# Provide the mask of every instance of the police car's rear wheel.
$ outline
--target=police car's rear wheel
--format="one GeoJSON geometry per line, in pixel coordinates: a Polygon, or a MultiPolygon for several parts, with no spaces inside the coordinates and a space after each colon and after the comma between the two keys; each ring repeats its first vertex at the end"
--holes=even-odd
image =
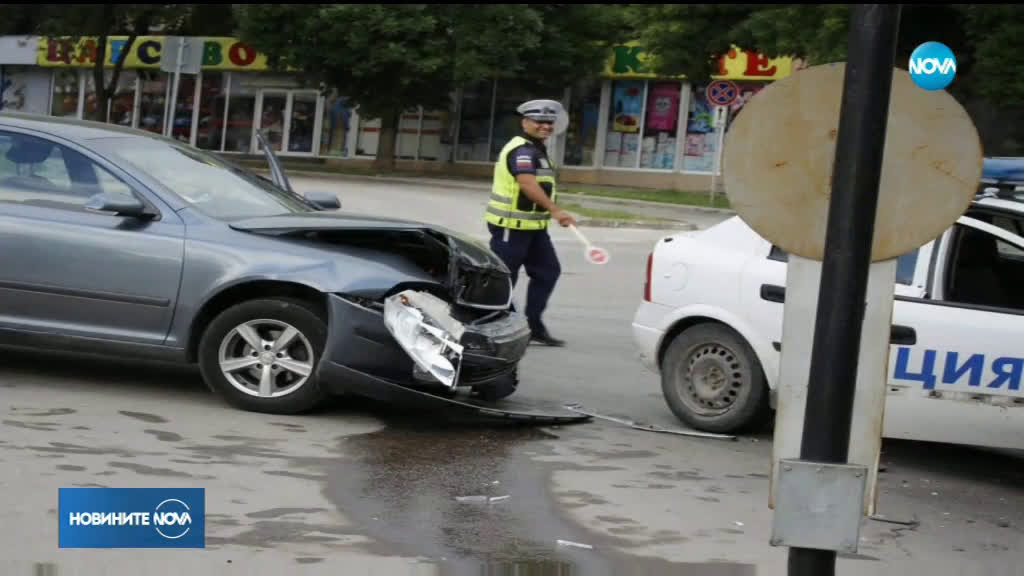
{"type": "Polygon", "coordinates": [[[759,364],[750,346],[734,331],[721,324],[700,324],[684,331],[673,340],[666,353],[662,368],[662,389],[669,407],[678,418],[691,427],[710,432],[734,433],[754,424],[765,403],[765,381],[759,364]]]}

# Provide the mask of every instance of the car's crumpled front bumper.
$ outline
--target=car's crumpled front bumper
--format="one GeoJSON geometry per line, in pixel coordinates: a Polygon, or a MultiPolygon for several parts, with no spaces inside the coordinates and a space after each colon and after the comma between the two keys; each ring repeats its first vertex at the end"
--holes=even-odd
{"type": "Polygon", "coordinates": [[[513,375],[529,344],[530,330],[524,316],[514,313],[499,313],[494,320],[483,320],[476,324],[458,322],[437,307],[439,301],[422,296],[421,292],[394,295],[384,309],[373,303],[335,294],[328,295],[328,317],[329,333],[318,371],[322,385],[337,393],[352,393],[375,397],[380,381],[427,390],[448,391],[458,387],[483,387],[513,375]],[[432,346],[443,341],[445,346],[432,346]]]}

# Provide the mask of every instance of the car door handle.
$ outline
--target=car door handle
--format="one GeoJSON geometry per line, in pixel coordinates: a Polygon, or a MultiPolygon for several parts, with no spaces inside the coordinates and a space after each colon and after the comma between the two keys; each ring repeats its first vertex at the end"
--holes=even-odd
{"type": "Polygon", "coordinates": [[[784,303],[785,297],[785,287],[776,285],[762,284],[760,294],[762,299],[773,302],[784,303]]]}
{"type": "Polygon", "coordinates": [[[890,344],[907,345],[916,345],[916,330],[910,327],[901,325],[895,325],[891,326],[890,344]]]}

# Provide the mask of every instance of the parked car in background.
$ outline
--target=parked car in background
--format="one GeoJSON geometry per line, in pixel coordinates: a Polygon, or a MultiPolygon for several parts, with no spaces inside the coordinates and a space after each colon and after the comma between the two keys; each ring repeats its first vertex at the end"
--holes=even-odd
{"type": "Polygon", "coordinates": [[[421,223],[341,213],[336,195],[294,193],[270,147],[261,142],[273,177],[264,179],[217,156],[144,131],[62,118],[0,114],[0,344],[46,350],[70,350],[198,364],[207,384],[235,406],[256,411],[291,413],[308,410],[333,393],[375,394],[396,384],[448,396],[464,391],[491,401],[516,392],[517,366],[528,345],[529,329],[523,317],[511,311],[512,285],[509,270],[486,246],[453,232],[421,223]]]}

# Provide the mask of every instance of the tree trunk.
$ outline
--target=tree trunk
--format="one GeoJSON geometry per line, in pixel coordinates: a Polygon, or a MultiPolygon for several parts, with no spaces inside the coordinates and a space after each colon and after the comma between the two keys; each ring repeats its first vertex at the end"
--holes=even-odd
{"type": "Polygon", "coordinates": [[[395,165],[395,151],[397,131],[401,112],[389,112],[382,115],[381,120],[381,125],[376,155],[373,165],[374,170],[381,173],[386,173],[394,171],[395,165]]]}
{"type": "MultiPolygon", "coordinates": [[[[93,83],[97,107],[95,120],[101,122],[106,123],[108,119],[109,102],[111,93],[107,86],[104,76],[106,56],[106,47],[108,36],[106,31],[98,36],[93,69],[93,83]]],[[[109,10],[109,7],[104,7],[105,11],[109,10]]]]}

